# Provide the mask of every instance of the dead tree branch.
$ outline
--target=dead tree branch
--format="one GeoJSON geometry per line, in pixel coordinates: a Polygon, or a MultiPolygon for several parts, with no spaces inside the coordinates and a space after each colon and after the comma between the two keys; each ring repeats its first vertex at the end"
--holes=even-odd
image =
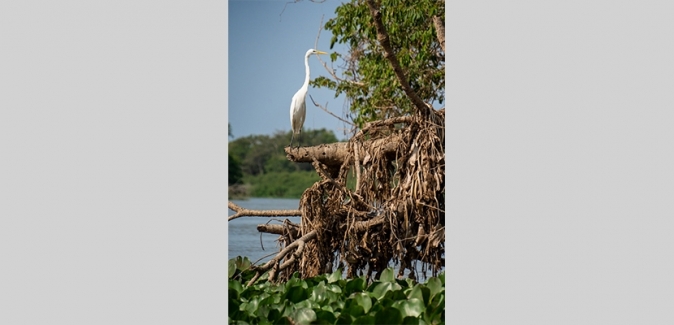
{"type": "MultiPolygon", "coordinates": [[[[359,86],[365,86],[365,84],[360,82],[358,82],[351,80],[346,80],[341,78],[337,76],[334,70],[334,69],[328,67],[326,63],[322,60],[320,56],[316,56],[318,60],[323,66],[326,70],[335,80],[348,82],[359,86]]],[[[319,28],[315,42],[314,48],[317,49],[318,43],[318,39],[319,41],[321,31],[323,28],[323,17],[325,16],[322,16],[321,21],[319,25],[319,28]]]]}
{"type": "MultiPolygon", "coordinates": [[[[269,261],[263,265],[258,267],[253,267],[252,270],[256,271],[256,274],[247,285],[248,286],[252,285],[262,274],[278,264],[289,252],[296,248],[301,248],[308,242],[316,238],[317,232],[314,230],[303,236],[287,246],[273,258],[269,261]]],[[[299,254],[297,251],[294,255],[298,255],[302,252],[300,250],[299,254]]],[[[283,269],[283,267],[276,270],[279,271],[283,269]]],[[[284,263],[285,266],[289,263],[284,263]]]]}
{"type": "MultiPolygon", "coordinates": [[[[312,102],[315,106],[320,108],[327,113],[331,115],[339,120],[352,126],[352,127],[355,126],[353,123],[343,119],[331,112],[326,108],[319,104],[314,101],[311,95],[309,95],[310,98],[312,102]]],[[[327,104],[326,105],[327,107],[327,104]]]]}
{"type": "Polygon", "coordinates": [[[288,228],[284,225],[259,224],[256,229],[260,232],[272,234],[283,235],[285,234],[287,230],[290,230],[293,234],[296,238],[299,233],[299,226],[295,225],[294,226],[298,228],[288,228]]]}
{"type": "Polygon", "coordinates": [[[445,50],[445,31],[444,22],[438,15],[432,17],[436,32],[436,35],[441,46],[443,52],[447,52],[445,50]]]}
{"type": "Polygon", "coordinates": [[[266,216],[270,217],[281,216],[301,216],[301,210],[253,210],[244,208],[237,205],[230,201],[228,203],[228,208],[237,213],[228,218],[228,221],[241,217],[248,216],[266,216]]]}

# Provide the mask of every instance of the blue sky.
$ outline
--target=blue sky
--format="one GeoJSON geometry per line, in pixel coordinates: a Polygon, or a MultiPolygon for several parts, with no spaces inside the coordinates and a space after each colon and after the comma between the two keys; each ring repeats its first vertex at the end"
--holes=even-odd
{"type": "MultiPolygon", "coordinates": [[[[321,3],[306,1],[288,4],[284,1],[229,1],[229,122],[232,127],[234,138],[255,134],[272,134],[277,131],[290,131],[289,109],[292,96],[302,85],[305,73],[304,62],[304,55],[307,50],[314,47],[322,16],[324,23],[334,16],[335,9],[342,1],[328,1],[321,3]]],[[[343,123],[312,104],[307,96],[307,113],[304,128],[314,129],[325,128],[334,132],[338,139],[344,138],[343,123]]],[[[309,87],[309,94],[318,102],[324,105],[328,102],[328,108],[338,116],[342,115],[344,104],[343,98],[334,98],[334,91],[309,87]]],[[[312,56],[309,60],[312,79],[319,75],[328,75],[316,57],[312,56]]],[[[318,45],[319,50],[330,52],[329,46],[331,35],[328,31],[322,29],[318,45]]],[[[323,55],[322,60],[329,63],[329,56],[323,55]]],[[[334,51],[340,47],[336,43],[334,51]]]]}

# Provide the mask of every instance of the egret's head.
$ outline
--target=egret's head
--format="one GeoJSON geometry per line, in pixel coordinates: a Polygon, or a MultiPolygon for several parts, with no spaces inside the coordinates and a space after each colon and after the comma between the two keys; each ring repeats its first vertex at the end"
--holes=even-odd
{"type": "Polygon", "coordinates": [[[307,57],[311,55],[312,54],[320,55],[323,54],[328,54],[325,52],[313,49],[309,49],[306,54],[307,57]]]}

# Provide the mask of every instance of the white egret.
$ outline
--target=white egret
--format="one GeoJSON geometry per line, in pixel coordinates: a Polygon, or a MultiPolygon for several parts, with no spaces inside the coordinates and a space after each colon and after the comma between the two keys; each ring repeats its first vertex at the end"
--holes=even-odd
{"type": "Polygon", "coordinates": [[[292,98],[290,109],[290,118],[292,131],[293,133],[291,139],[290,147],[292,148],[292,143],[296,134],[298,135],[298,148],[301,137],[299,138],[306,114],[306,105],[305,101],[310,78],[310,70],[308,62],[309,56],[313,54],[319,55],[328,53],[309,48],[305,55],[305,59],[306,77],[303,85],[295,94],[292,98]]]}

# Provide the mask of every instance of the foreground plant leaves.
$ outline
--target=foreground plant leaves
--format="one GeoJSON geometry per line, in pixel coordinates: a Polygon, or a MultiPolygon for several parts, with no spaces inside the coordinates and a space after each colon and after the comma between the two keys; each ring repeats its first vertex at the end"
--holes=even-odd
{"type": "Polygon", "coordinates": [[[372,297],[373,297],[379,300],[383,298],[386,294],[387,293],[394,290],[401,290],[402,288],[400,285],[394,282],[383,282],[381,283],[377,283],[373,286],[371,286],[372,290],[371,293],[372,297]]]}
{"type": "Polygon", "coordinates": [[[372,306],[372,301],[369,295],[365,293],[359,292],[361,293],[355,293],[353,296],[352,301],[362,308],[365,314],[367,314],[371,308],[372,306]]]}
{"type": "Polygon", "coordinates": [[[245,279],[250,266],[243,257],[234,260],[236,268],[235,273],[229,280],[229,324],[425,324],[444,324],[444,273],[436,278],[431,278],[425,283],[416,283],[410,280],[401,280],[393,278],[393,271],[389,269],[381,273],[380,280],[369,285],[363,277],[346,280],[341,278],[341,271],[308,279],[302,279],[295,275],[285,283],[273,284],[266,281],[265,275],[254,285],[247,287],[245,279]]]}
{"type": "Polygon", "coordinates": [[[401,312],[397,308],[391,307],[386,307],[381,310],[377,312],[374,318],[376,324],[400,324],[403,318],[401,312]]]}
{"type": "Polygon", "coordinates": [[[346,295],[350,295],[355,292],[359,292],[364,291],[367,287],[367,283],[365,279],[361,277],[350,280],[348,281],[347,282],[345,288],[345,293],[346,295]]]}
{"type": "Polygon", "coordinates": [[[416,317],[422,314],[425,308],[423,301],[417,298],[412,298],[408,300],[400,300],[393,303],[391,307],[398,309],[401,313],[403,317],[409,316],[416,317]]]}
{"type": "Polygon", "coordinates": [[[311,309],[307,308],[301,308],[297,310],[294,312],[293,317],[297,324],[309,324],[317,319],[316,313],[311,309]]]}

